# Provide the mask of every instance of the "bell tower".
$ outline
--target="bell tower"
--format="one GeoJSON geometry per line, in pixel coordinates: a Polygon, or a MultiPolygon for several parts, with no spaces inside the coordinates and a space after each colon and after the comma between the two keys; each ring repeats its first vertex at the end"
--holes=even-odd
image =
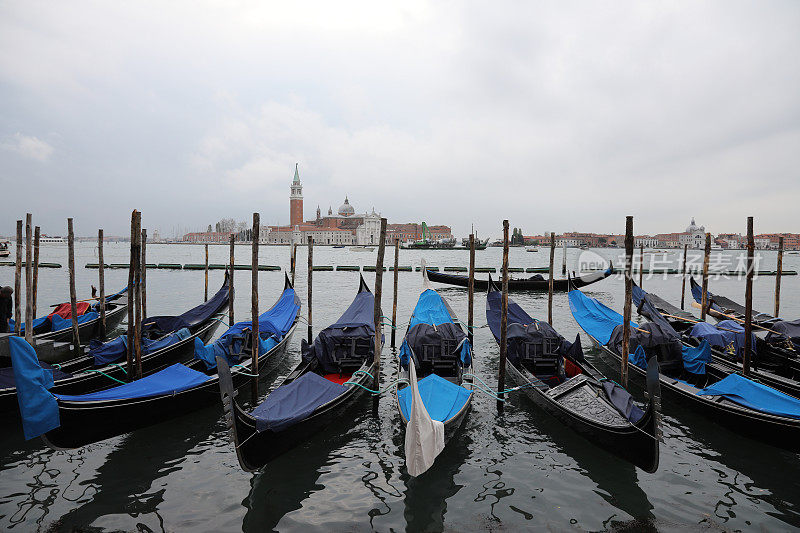
{"type": "Polygon", "coordinates": [[[293,181],[291,185],[290,202],[290,224],[292,227],[303,224],[303,206],[302,185],[300,181],[298,169],[298,164],[296,164],[295,172],[293,181]]]}

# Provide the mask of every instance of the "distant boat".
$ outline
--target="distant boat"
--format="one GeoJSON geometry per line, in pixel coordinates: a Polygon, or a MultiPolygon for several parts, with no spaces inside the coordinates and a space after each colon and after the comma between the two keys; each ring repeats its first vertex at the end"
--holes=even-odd
{"type": "Polygon", "coordinates": [[[51,237],[42,235],[40,238],[40,245],[66,245],[67,241],[64,237],[51,237]]]}
{"type": "Polygon", "coordinates": [[[9,245],[10,247],[10,242],[8,241],[0,241],[0,257],[8,257],[10,254],[9,245]]]}
{"type": "Polygon", "coordinates": [[[537,252],[539,251],[538,248],[534,247],[528,247],[530,248],[526,248],[526,252],[537,252]]]}
{"type": "Polygon", "coordinates": [[[374,250],[374,246],[367,246],[359,245],[357,246],[352,246],[348,249],[351,251],[368,251],[370,252],[374,250]]]}
{"type": "Polygon", "coordinates": [[[345,245],[333,245],[333,249],[334,248],[340,249],[345,248],[345,245]]]}

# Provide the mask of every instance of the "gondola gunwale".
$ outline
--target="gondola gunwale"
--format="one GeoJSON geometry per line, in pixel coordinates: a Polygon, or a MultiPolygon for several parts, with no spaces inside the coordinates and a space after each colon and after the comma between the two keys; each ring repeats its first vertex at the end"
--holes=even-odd
{"type": "MultiPolygon", "coordinates": [[[[660,373],[659,374],[660,385],[681,400],[698,408],[712,420],[736,433],[741,433],[780,448],[800,452],[800,419],[794,419],[757,411],[735,403],[721,396],[701,396],[696,394],[700,389],[660,373]],[[758,424],[754,427],[740,424],[744,421],[758,424]],[[787,441],[798,443],[793,447],[787,446],[787,441]]],[[[595,346],[605,355],[611,358],[617,363],[621,363],[621,357],[591,335],[578,323],[595,346]]],[[[630,375],[635,375],[640,380],[646,376],[646,371],[633,364],[628,364],[630,375]]]]}
{"type": "MultiPolygon", "coordinates": [[[[428,270],[427,274],[430,281],[462,287],[468,287],[469,283],[469,276],[447,273],[442,273],[432,270],[428,270]]],[[[549,280],[509,279],[509,290],[540,290],[544,291],[549,290],[549,280]]],[[[610,264],[609,268],[601,272],[595,272],[574,278],[572,278],[577,287],[583,287],[602,280],[610,276],[614,273],[613,264],[610,264]]],[[[568,291],[570,284],[570,278],[553,279],[554,290],[559,291],[568,291]]],[[[489,281],[484,279],[474,278],[474,289],[483,291],[488,289],[489,285],[489,281]]]]}
{"type": "MultiPolygon", "coordinates": [[[[628,422],[624,425],[608,425],[573,410],[535,385],[542,382],[526,369],[517,368],[510,359],[506,359],[506,371],[512,382],[523,388],[519,389],[538,407],[563,423],[587,441],[626,461],[631,463],[649,473],[653,473],[658,469],[660,453],[658,426],[658,404],[656,398],[648,398],[647,406],[641,419],[636,423],[628,422]],[[633,453],[625,453],[639,446],[643,447],[650,442],[655,451],[646,460],[638,460],[633,453]]],[[[573,389],[587,385],[602,397],[598,377],[604,377],[588,360],[584,362],[569,360],[580,368],[583,374],[589,382],[576,384],[573,389]]],[[[489,308],[488,292],[501,292],[490,276],[486,307],[488,312],[489,308]]],[[[613,410],[613,405],[605,401],[613,410]]]]}

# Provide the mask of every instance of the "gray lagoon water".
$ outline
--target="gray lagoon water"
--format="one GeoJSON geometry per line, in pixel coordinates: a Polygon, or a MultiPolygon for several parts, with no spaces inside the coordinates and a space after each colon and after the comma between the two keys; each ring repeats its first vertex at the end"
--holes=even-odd
{"type": "MultiPolygon", "coordinates": [[[[479,394],[466,421],[429,472],[413,480],[404,469],[403,434],[390,395],[382,398],[375,418],[368,398],[314,439],[285,455],[254,476],[240,470],[218,406],[73,451],[52,451],[36,440],[24,442],[17,421],[5,419],[0,441],[0,528],[13,531],[129,530],[148,531],[379,531],[560,530],[793,530],[800,526],[800,466],[797,455],[740,436],[664,397],[661,466],[655,474],[644,473],[586,442],[515,392],[499,417],[494,400],[479,394]]],[[[203,271],[148,270],[148,313],[176,314],[203,301],[203,271]]],[[[358,285],[358,272],[314,272],[314,331],[336,319],[351,300],[358,285]]],[[[475,334],[475,371],[489,382],[496,380],[499,349],[486,327],[475,334]]],[[[39,308],[68,299],[67,270],[40,269],[39,308]]],[[[150,244],[147,262],[202,263],[203,246],[150,244]]],[[[313,255],[317,264],[375,265],[375,253],[316,247],[313,255]]],[[[467,251],[401,251],[401,264],[416,265],[424,257],[430,265],[468,265],[467,251]]],[[[397,323],[406,325],[421,288],[421,274],[401,272],[397,323]]],[[[97,261],[96,247],[84,242],[76,251],[78,295],[86,298],[98,272],[82,266],[97,261]]],[[[621,311],[623,281],[612,277],[586,288],[588,294],[621,311]]],[[[797,276],[786,276],[782,284],[782,316],[800,317],[800,284],[797,276]]],[[[680,299],[680,275],[645,278],[644,287],[675,303],[680,299]]],[[[554,326],[568,339],[578,332],[563,292],[554,299],[554,326]]],[[[259,286],[262,311],[277,298],[284,282],[281,272],[261,272],[259,286]]],[[[238,320],[250,317],[250,272],[237,271],[235,311],[238,320]]],[[[775,278],[760,277],[754,284],[754,308],[771,312],[775,278]]],[[[512,294],[531,315],[546,318],[547,294],[512,294]]],[[[302,326],[292,340],[288,358],[278,373],[263,380],[263,391],[298,363],[302,326]]],[[[511,249],[511,266],[545,266],[549,253],[511,249]]],[[[711,281],[711,290],[743,301],[744,282],[731,277],[711,281]]],[[[456,313],[466,321],[467,298],[465,289],[440,287],[456,313]]],[[[288,247],[261,247],[260,262],[288,267],[288,247]]],[[[299,249],[296,289],[306,307],[306,251],[299,249]]],[[[126,263],[130,247],[122,243],[106,246],[106,263],[126,263]]],[[[477,251],[477,266],[500,266],[501,249],[477,251]]],[[[41,260],[66,264],[66,247],[42,247],[41,260]]],[[[127,270],[106,270],[108,291],[125,286],[127,270]]],[[[383,355],[385,381],[394,373],[394,356],[387,345],[383,355]]],[[[476,294],[476,325],[485,325],[485,295],[476,294]]],[[[228,247],[211,246],[211,263],[227,263],[228,247]]],[[[385,314],[391,314],[391,273],[386,273],[383,302],[385,314]]],[[[593,350],[587,355],[612,377],[617,372],[593,350]]],[[[0,285],[13,284],[13,267],[0,267],[0,285]]],[[[800,255],[786,255],[783,268],[800,270],[800,255]]],[[[237,263],[249,263],[250,247],[236,246],[237,263]]],[[[768,251],[758,268],[775,269],[776,253],[768,251]]],[[[725,252],[720,258],[735,267],[741,252],[725,252]]],[[[222,282],[223,271],[210,272],[211,292],[222,282]]],[[[597,254],[616,261],[620,250],[597,250],[597,254]]],[[[582,252],[570,249],[567,256],[571,269],[582,252]]],[[[371,286],[374,273],[364,274],[371,286]]]]}

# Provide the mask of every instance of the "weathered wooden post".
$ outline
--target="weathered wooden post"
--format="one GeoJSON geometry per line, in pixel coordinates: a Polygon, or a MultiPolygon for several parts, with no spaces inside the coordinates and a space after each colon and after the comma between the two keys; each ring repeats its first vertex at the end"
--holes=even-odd
{"type": "Polygon", "coordinates": [[[702,287],[701,310],[701,321],[705,320],[709,305],[707,292],[709,263],[711,246],[710,233],[706,233],[703,268],[702,273],[702,287]]]}
{"type": "Polygon", "coordinates": [[[552,315],[553,292],[554,288],[554,266],[555,244],[554,232],[551,232],[550,237],[550,248],[549,271],[548,296],[548,322],[551,326],[553,322],[552,315]]]}
{"type": "Polygon", "coordinates": [[[642,287],[643,277],[643,259],[644,255],[643,248],[644,250],[643,244],[640,244],[640,252],[639,273],[639,286],[642,287]]]}
{"type": "Polygon", "coordinates": [[[752,345],[752,289],[754,270],[754,245],[753,216],[747,217],[747,262],[746,281],[745,304],[745,319],[744,328],[745,342],[743,360],[743,373],[746,377],[750,375],[750,361],[752,345]]]}
{"type": "MultiPolygon", "coordinates": [[[[374,346],[374,359],[375,365],[374,390],[380,390],[381,365],[382,341],[382,310],[381,306],[382,292],[382,282],[384,265],[385,243],[387,219],[381,218],[379,243],[378,252],[376,260],[374,306],[374,325],[375,329],[374,346]]],[[[375,402],[378,401],[379,396],[375,395],[375,402]]]]}
{"type": "Polygon", "coordinates": [[[399,239],[395,239],[393,283],[393,309],[392,316],[391,347],[396,348],[396,320],[397,310],[398,288],[398,279],[399,257],[399,239]]]}
{"type": "Polygon", "coordinates": [[[40,239],[40,227],[36,225],[34,233],[33,255],[34,253],[33,266],[33,316],[36,317],[37,310],[38,288],[39,251],[40,239]]]}
{"type": "Polygon", "coordinates": [[[104,285],[104,252],[103,248],[104,240],[104,233],[103,229],[98,229],[98,268],[99,300],[100,319],[101,337],[105,337],[107,333],[106,324],[105,288],[104,285]]]}
{"type": "Polygon", "coordinates": [[[137,211],[133,209],[131,217],[130,248],[130,256],[127,295],[127,340],[126,363],[126,369],[128,381],[133,380],[135,370],[134,365],[134,354],[135,320],[134,316],[135,300],[135,263],[134,259],[135,255],[136,223],[135,225],[137,211]]]}
{"type": "Polygon", "coordinates": [[[204,247],[205,251],[205,265],[204,272],[205,276],[204,295],[204,301],[208,301],[208,274],[209,262],[208,243],[206,243],[204,247]]]}
{"type": "Polygon", "coordinates": [[[313,341],[312,303],[313,262],[313,237],[309,236],[308,239],[308,259],[307,290],[308,312],[308,325],[307,340],[309,345],[311,345],[313,341]]]}
{"type": "Polygon", "coordinates": [[[626,227],[625,248],[626,252],[625,275],[625,293],[623,319],[623,334],[621,354],[621,383],[623,387],[627,387],[628,375],[628,364],[630,336],[630,330],[632,299],[632,286],[633,282],[632,269],[634,241],[633,232],[633,216],[626,216],[626,227]]]}
{"type": "Polygon", "coordinates": [[[68,256],[69,284],[71,311],[73,344],[76,354],[80,356],[81,352],[79,334],[77,310],[77,301],[75,281],[74,248],[73,218],[68,218],[68,256]]]}
{"type": "Polygon", "coordinates": [[[234,284],[235,244],[235,236],[232,232],[230,236],[230,252],[229,275],[229,302],[228,306],[229,316],[229,324],[231,327],[234,323],[234,299],[235,295],[234,284]]]}
{"type": "Polygon", "coordinates": [[[498,378],[498,398],[497,407],[499,412],[503,411],[505,380],[505,376],[507,353],[507,324],[508,302],[508,267],[509,245],[509,221],[504,219],[503,223],[504,243],[503,252],[502,279],[501,321],[500,356],[498,378]]]}
{"type": "Polygon", "coordinates": [[[135,219],[134,252],[134,300],[135,308],[134,331],[134,350],[135,372],[135,378],[139,380],[142,376],[141,358],[142,314],[141,257],[141,212],[137,211],[135,219]]]}
{"type": "Polygon", "coordinates": [[[779,235],[776,278],[775,293],[774,316],[778,319],[780,311],[780,290],[782,271],[782,262],[784,250],[784,237],[779,235]]]}
{"type": "MultiPolygon", "coordinates": [[[[18,337],[21,333],[22,314],[21,309],[21,273],[23,244],[23,220],[17,220],[16,251],[15,279],[14,296],[14,307],[15,333],[18,337]]],[[[31,325],[26,324],[26,329],[31,325]]]]}
{"type": "Polygon", "coordinates": [[[475,269],[475,238],[474,233],[471,233],[469,237],[470,254],[469,265],[468,298],[468,336],[471,346],[473,343],[474,315],[474,291],[475,269]]]}
{"type": "Polygon", "coordinates": [[[566,238],[562,238],[562,248],[563,252],[562,261],[562,275],[566,277],[567,269],[567,261],[566,257],[567,253],[567,249],[566,238]]]}
{"type": "Polygon", "coordinates": [[[141,229],[141,250],[140,273],[140,282],[141,286],[140,290],[141,294],[142,321],[146,320],[147,316],[147,296],[146,273],[147,272],[146,257],[147,229],[141,229]]]}
{"type": "Polygon", "coordinates": [[[26,213],[25,238],[26,250],[25,254],[26,260],[25,278],[26,282],[26,305],[25,322],[26,326],[25,333],[26,342],[33,343],[33,291],[32,238],[32,213],[26,213]]]}
{"type": "Polygon", "coordinates": [[[684,247],[683,261],[682,274],[682,280],[681,303],[681,307],[680,305],[681,310],[684,310],[685,295],[686,279],[686,266],[687,260],[688,244],[685,244],[684,247]]]}
{"type": "Polygon", "coordinates": [[[251,379],[251,391],[252,403],[255,405],[258,399],[259,353],[260,338],[259,335],[259,306],[258,283],[258,252],[260,229],[260,217],[259,213],[253,213],[252,245],[251,268],[251,276],[252,280],[251,285],[252,345],[252,352],[251,365],[253,377],[251,379]]]}
{"type": "Polygon", "coordinates": [[[291,281],[294,286],[295,281],[296,263],[296,255],[297,243],[291,243],[290,248],[290,265],[291,281]]]}

